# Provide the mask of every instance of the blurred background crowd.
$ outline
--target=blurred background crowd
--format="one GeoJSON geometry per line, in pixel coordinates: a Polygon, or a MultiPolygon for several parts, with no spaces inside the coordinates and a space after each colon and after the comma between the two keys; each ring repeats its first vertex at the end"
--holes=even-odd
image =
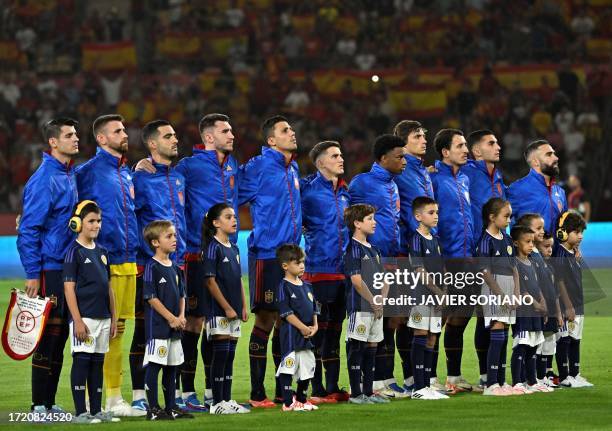
{"type": "MultiPolygon", "coordinates": [[[[311,0],[303,3],[286,0],[100,0],[93,2],[73,0],[2,0],[0,26],[0,212],[18,212],[22,189],[45,149],[39,126],[57,115],[78,119],[82,161],[96,153],[90,125],[96,116],[117,111],[125,117],[130,139],[130,162],[135,162],[146,153],[140,141],[140,127],[155,118],[169,119],[179,134],[181,155],[190,155],[192,145],[199,143],[197,122],[205,112],[228,113],[236,136],[235,149],[241,162],[258,153],[262,144],[258,127],[267,116],[281,112],[288,116],[297,132],[303,174],[313,170],[305,156],[315,143],[326,138],[341,141],[346,159],[347,179],[369,167],[371,160],[370,148],[376,134],[388,133],[399,119],[419,119],[429,130],[428,141],[441,127],[458,127],[467,132],[481,128],[493,129],[502,144],[502,168],[507,184],[527,172],[521,153],[530,140],[541,137],[550,141],[560,155],[562,176],[578,205],[590,199],[594,219],[612,218],[611,134],[612,54],[612,0],[311,0]]],[[[428,164],[436,157],[430,147],[428,164]]]]}

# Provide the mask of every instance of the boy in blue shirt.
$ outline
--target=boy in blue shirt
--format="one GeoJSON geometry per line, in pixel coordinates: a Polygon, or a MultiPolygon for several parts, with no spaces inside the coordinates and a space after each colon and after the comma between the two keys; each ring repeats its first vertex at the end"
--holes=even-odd
{"type": "Polygon", "coordinates": [[[116,336],[117,324],[113,291],[109,284],[108,251],[95,243],[101,228],[101,211],[95,202],[87,199],[77,204],[69,223],[69,228],[79,235],[69,248],[65,258],[63,274],[65,297],[71,316],[69,327],[73,360],[71,375],[71,386],[76,412],[74,422],[83,424],[120,421],[112,417],[112,413],[105,413],[101,411],[104,357],[109,348],[109,339],[116,336]],[[85,395],[86,386],[89,392],[90,412],[87,413],[85,395]]]}
{"type": "Polygon", "coordinates": [[[319,408],[306,400],[306,393],[310,379],[314,376],[315,366],[314,346],[311,340],[318,330],[317,316],[319,312],[313,293],[311,284],[300,279],[305,270],[305,254],[299,246],[292,244],[286,244],[279,247],[276,252],[277,258],[285,274],[278,288],[278,296],[276,301],[281,319],[280,332],[281,352],[282,358],[276,374],[281,383],[283,396],[283,411],[311,411],[319,408]],[[291,389],[293,376],[297,377],[297,390],[295,395],[291,389]]]}
{"type": "Polygon", "coordinates": [[[149,408],[147,412],[147,420],[172,420],[180,418],[194,418],[191,414],[179,410],[176,404],[175,395],[177,366],[183,364],[184,358],[181,342],[181,331],[186,327],[184,282],[179,268],[170,258],[170,254],[176,251],[177,238],[174,225],[170,221],[158,220],[148,224],[144,230],[144,238],[155,254],[146,265],[143,277],[143,296],[144,300],[146,349],[143,364],[146,368],[145,377],[145,386],[149,408]],[[160,370],[163,370],[162,385],[166,408],[162,410],[158,402],[158,378],[160,370]]]}

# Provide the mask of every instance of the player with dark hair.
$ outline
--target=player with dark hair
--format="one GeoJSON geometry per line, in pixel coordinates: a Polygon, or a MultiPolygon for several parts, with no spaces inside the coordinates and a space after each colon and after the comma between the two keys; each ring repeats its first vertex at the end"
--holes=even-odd
{"type": "Polygon", "coordinates": [[[59,118],[47,122],[43,127],[43,136],[51,151],[42,154],[42,163],[26,183],[23,193],[23,211],[18,228],[17,247],[26,276],[25,291],[31,297],[38,295],[50,297],[53,304],[46,326],[39,343],[32,357],[32,410],[37,413],[46,413],[48,409],[55,412],[61,410],[54,404],[63,361],[64,348],[68,335],[68,311],[65,306],[62,273],[63,262],[66,252],[74,238],[74,234],[69,230],[68,223],[78,199],[76,183],[72,167],[72,158],[78,154],[77,121],[67,118],[59,118]]]}
{"type": "MultiPolygon", "coordinates": [[[[432,179],[437,202],[441,202],[439,217],[438,232],[444,256],[455,260],[447,261],[447,271],[454,272],[469,271],[470,269],[464,260],[472,256],[474,244],[473,218],[469,190],[469,178],[460,170],[468,161],[468,148],[463,132],[457,129],[442,129],[435,135],[434,144],[441,160],[435,162],[436,173],[432,174],[432,179]]],[[[450,392],[470,391],[474,388],[461,376],[461,362],[463,350],[463,334],[473,311],[473,306],[451,308],[445,322],[444,345],[447,358],[447,387],[450,392]]],[[[448,292],[456,294],[469,294],[470,286],[460,290],[451,285],[448,292]]]]}
{"type": "Polygon", "coordinates": [[[546,232],[553,234],[556,230],[556,222],[562,213],[567,210],[567,202],[565,192],[561,186],[557,185],[555,181],[559,174],[558,158],[552,146],[546,140],[536,140],[529,144],[524,153],[524,157],[530,168],[529,174],[511,184],[508,189],[508,199],[512,204],[514,219],[517,219],[525,213],[538,213],[544,218],[546,232]]]}
{"type": "MultiPolygon", "coordinates": [[[[494,133],[487,129],[472,131],[467,138],[468,147],[473,158],[469,160],[461,171],[469,177],[470,198],[474,225],[475,244],[479,240],[487,226],[483,224],[482,211],[484,204],[493,198],[506,199],[506,188],[501,174],[496,165],[500,160],[500,145],[494,133]]],[[[476,308],[477,317],[474,340],[480,371],[480,381],[477,389],[484,389],[487,370],[487,356],[489,348],[489,331],[485,327],[484,318],[481,314],[481,307],[476,308]]]]}
{"type": "Polygon", "coordinates": [[[348,394],[340,390],[338,383],[340,368],[340,339],[345,312],[345,286],[346,280],[343,269],[342,258],[348,243],[348,227],[342,222],[344,211],[349,205],[349,196],[347,186],[341,176],[344,172],[344,162],[339,142],[334,141],[324,141],[315,145],[310,152],[310,157],[318,172],[302,179],[300,183],[306,256],[306,271],[302,278],[311,283],[315,297],[320,307],[320,314],[318,320],[319,330],[312,340],[315,348],[316,366],[315,374],[311,380],[312,386],[312,403],[344,401],[348,400],[348,394]],[[326,374],[326,385],[322,383],[323,367],[326,374]]]}
{"type": "Polygon", "coordinates": [[[586,223],[580,214],[573,212],[564,212],[556,223],[558,227],[555,233],[558,244],[553,253],[553,264],[557,286],[560,296],[561,309],[564,319],[564,324],[559,334],[556,349],[556,359],[559,377],[559,384],[564,387],[590,387],[594,385],[580,375],[580,346],[584,325],[584,297],[582,279],[582,259],[575,254],[583,238],[583,233],[586,228],[586,223]]]}
{"type": "Polygon", "coordinates": [[[139,245],[137,252],[137,264],[138,268],[135,310],[135,327],[130,352],[130,367],[133,395],[132,407],[146,414],[147,409],[145,387],[145,372],[142,366],[146,345],[145,334],[143,290],[143,276],[145,263],[152,257],[152,250],[145,241],[142,232],[147,225],[156,220],[171,220],[176,228],[177,251],[170,256],[177,265],[182,266],[185,249],[185,178],[173,168],[172,164],[178,156],[178,139],[172,126],[167,120],[154,120],[143,126],[141,140],[150,153],[155,172],[150,173],[144,170],[137,170],[133,177],[135,192],[135,211],[138,223],[139,245]]]}
{"type": "MultiPolygon", "coordinates": [[[[374,162],[370,171],[358,175],[353,178],[349,186],[349,192],[352,205],[362,203],[371,205],[377,209],[375,217],[378,228],[369,240],[379,249],[382,257],[395,259],[399,254],[400,248],[400,199],[397,185],[393,180],[404,171],[407,162],[404,156],[404,148],[405,142],[398,136],[387,134],[377,137],[373,148],[374,162]]],[[[402,318],[384,318],[384,339],[378,346],[376,357],[376,373],[374,385],[374,390],[385,396],[392,397],[408,397],[409,393],[397,385],[393,376],[394,368],[395,344],[395,331],[402,318]]]]}
{"type": "MultiPolygon", "coordinates": [[[[398,187],[400,199],[400,256],[407,256],[409,251],[409,242],[418,225],[412,210],[412,204],[415,198],[425,196],[433,199],[434,193],[430,175],[423,162],[427,148],[426,134],[427,130],[418,121],[410,120],[401,120],[394,128],[394,135],[400,137],[404,143],[406,167],[402,174],[394,178],[398,187]]],[[[402,323],[398,327],[396,339],[397,348],[401,358],[404,377],[404,389],[411,392],[414,381],[411,362],[412,328],[402,323]]],[[[445,388],[438,383],[434,366],[433,380],[432,385],[438,389],[445,388]]],[[[439,341],[437,338],[434,348],[434,364],[437,364],[437,356],[439,341]]],[[[437,227],[432,227],[433,234],[437,233],[437,227]]]]}
{"type": "MultiPolygon", "coordinates": [[[[240,167],[240,178],[239,200],[240,204],[250,203],[250,210],[253,223],[253,229],[248,239],[249,259],[249,285],[251,310],[256,316],[249,344],[251,379],[251,391],[250,402],[253,407],[274,407],[274,403],[267,398],[264,385],[268,339],[278,320],[278,309],[276,301],[279,286],[284,274],[276,256],[276,249],[283,244],[299,244],[302,231],[302,217],[298,166],[294,159],[297,151],[297,142],[294,130],[285,117],[277,115],[266,120],[261,127],[265,144],[260,155],[256,156],[240,167]]],[[[279,331],[275,329],[272,342],[272,351],[276,370],[281,363],[279,331]]],[[[280,400],[282,396],[279,383],[277,378],[275,398],[280,400]]]]}
{"type": "Polygon", "coordinates": [[[133,409],[121,396],[122,370],[122,341],[125,328],[125,319],[134,319],[137,268],[136,263],[136,250],[138,246],[138,227],[134,207],[135,192],[132,180],[132,173],[126,165],[126,156],[128,149],[128,138],[121,115],[111,114],[98,117],[93,124],[93,132],[98,145],[97,153],[94,157],[76,169],[76,176],[79,194],[82,199],[95,200],[105,215],[105,222],[102,227],[98,239],[99,244],[109,251],[110,282],[116,298],[117,336],[111,340],[104,364],[104,379],[106,383],[106,410],[117,416],[142,416],[142,410],[133,409]]]}

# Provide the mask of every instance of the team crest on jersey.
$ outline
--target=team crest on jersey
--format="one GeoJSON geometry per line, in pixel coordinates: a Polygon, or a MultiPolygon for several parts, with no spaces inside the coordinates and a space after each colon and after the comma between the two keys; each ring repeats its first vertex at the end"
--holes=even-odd
{"type": "Polygon", "coordinates": [[[364,335],[366,331],[366,326],[363,324],[361,324],[357,326],[356,330],[357,334],[362,335],[364,335]]]}
{"type": "Polygon", "coordinates": [[[396,201],[396,209],[399,210],[400,210],[400,201],[398,198],[396,201]]]}
{"type": "Polygon", "coordinates": [[[230,175],[229,182],[230,188],[233,189],[235,184],[235,180],[233,174],[231,177],[230,175]]]}
{"type": "Polygon", "coordinates": [[[510,256],[511,254],[512,256],[513,250],[512,246],[508,245],[507,248],[507,252],[510,256]]]}
{"type": "Polygon", "coordinates": [[[82,343],[88,347],[90,347],[94,345],[94,338],[92,336],[88,336],[84,342],[82,343]]]}
{"type": "Polygon", "coordinates": [[[182,191],[178,191],[180,192],[177,192],[178,198],[181,205],[184,206],[184,196],[182,191]]]}
{"type": "Polygon", "coordinates": [[[227,318],[222,318],[220,319],[219,320],[219,327],[223,329],[227,328],[229,324],[227,318]]]}
{"type": "Polygon", "coordinates": [[[190,296],[188,299],[188,305],[189,309],[193,309],[192,310],[196,308],[198,303],[198,300],[196,296],[190,296]]]}
{"type": "Polygon", "coordinates": [[[419,313],[415,313],[412,317],[413,322],[418,323],[420,323],[422,320],[422,315],[419,313]]]}
{"type": "Polygon", "coordinates": [[[309,291],[307,295],[310,301],[311,301],[312,303],[314,298],[312,293],[310,292],[309,291]]]}
{"type": "Polygon", "coordinates": [[[106,265],[107,265],[107,259],[105,255],[101,255],[100,258],[103,264],[106,265]]]}
{"type": "Polygon", "coordinates": [[[129,188],[130,192],[130,195],[132,199],[135,199],[135,192],[133,184],[132,186],[131,184],[129,188]]]}
{"type": "Polygon", "coordinates": [[[167,356],[168,352],[167,348],[164,346],[160,346],[157,350],[157,355],[161,358],[163,358],[167,356]]]}
{"type": "Polygon", "coordinates": [[[286,368],[293,368],[295,364],[295,362],[293,358],[289,357],[287,357],[284,362],[286,363],[284,364],[286,368]]]}
{"type": "Polygon", "coordinates": [[[272,303],[274,298],[273,291],[267,290],[269,291],[265,291],[264,298],[265,303],[269,303],[268,304],[272,303]]]}

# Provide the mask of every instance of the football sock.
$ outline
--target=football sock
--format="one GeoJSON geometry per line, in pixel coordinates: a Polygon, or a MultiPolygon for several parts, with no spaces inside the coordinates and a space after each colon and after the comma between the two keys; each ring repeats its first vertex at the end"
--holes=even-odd
{"type": "Polygon", "coordinates": [[[363,394],[370,396],[373,394],[373,384],[375,371],[375,367],[377,347],[373,346],[366,345],[365,350],[362,361],[363,383],[363,394]]]}
{"type": "Polygon", "coordinates": [[[374,380],[379,381],[383,381],[393,376],[395,349],[394,329],[386,328],[386,319],[383,317],[385,327],[383,331],[384,335],[383,341],[378,344],[376,356],[375,376],[374,380]]]}
{"type": "Polygon", "coordinates": [[[444,346],[447,359],[447,376],[457,377],[461,375],[461,362],[463,347],[463,334],[466,326],[456,326],[447,323],[445,328],[444,339],[444,346]]]}
{"type": "Polygon", "coordinates": [[[426,347],[424,353],[424,382],[425,386],[429,387],[430,385],[431,372],[432,368],[432,364],[433,350],[430,348],[426,347]]]}
{"type": "Polygon", "coordinates": [[[497,383],[501,386],[505,385],[506,381],[507,359],[507,348],[509,337],[509,329],[504,327],[504,339],[501,350],[500,355],[500,365],[498,371],[497,383]]]}
{"type": "Polygon", "coordinates": [[[435,342],[432,353],[431,366],[431,378],[437,378],[437,368],[439,353],[440,336],[438,335],[435,342]]]}
{"type": "Polygon", "coordinates": [[[266,398],[264,383],[267,360],[267,346],[270,333],[254,325],[249,342],[249,355],[251,382],[251,393],[250,398],[253,400],[260,401],[266,398]]]}
{"type": "Polygon", "coordinates": [[[55,400],[57,392],[63,364],[64,354],[64,348],[69,335],[69,328],[68,323],[63,322],[59,325],[60,331],[54,343],[53,351],[50,363],[50,369],[47,393],[47,400],[46,404],[47,408],[51,408],[55,404],[55,400]]]}
{"type": "MultiPolygon", "coordinates": [[[[205,330],[204,330],[201,336],[200,352],[202,359],[204,367],[205,379],[205,387],[207,390],[212,388],[211,369],[211,365],[213,353],[213,348],[212,339],[209,339],[205,330]]],[[[197,348],[195,351],[195,357],[197,357],[197,348]]],[[[197,339],[196,342],[197,345],[197,339]]]]}
{"type": "Polygon", "coordinates": [[[525,363],[525,374],[526,378],[525,380],[529,385],[533,385],[537,383],[536,378],[536,356],[537,346],[526,346],[526,353],[524,361],[525,363]]]}
{"type": "Polygon", "coordinates": [[[569,349],[570,337],[562,337],[557,341],[556,352],[556,358],[559,380],[561,382],[567,378],[569,374],[569,360],[568,355],[569,349]]]}
{"type": "Polygon", "coordinates": [[[150,362],[146,365],[145,374],[145,388],[147,396],[147,400],[150,408],[159,408],[158,393],[158,377],[162,366],[156,363],[150,362]]]}
{"type": "Polygon", "coordinates": [[[364,357],[366,343],[358,340],[350,339],[346,341],[347,353],[347,364],[351,394],[352,398],[362,394],[361,386],[361,382],[363,355],[364,357]]]}
{"type": "Polygon", "coordinates": [[[117,334],[115,338],[111,338],[109,342],[109,349],[105,356],[104,365],[104,379],[106,382],[106,393],[107,399],[121,399],[122,369],[122,341],[125,330],[125,321],[120,319],[117,323],[117,334]]]}
{"type": "Polygon", "coordinates": [[[511,359],[511,372],[513,381],[513,385],[520,383],[522,383],[522,369],[526,354],[526,345],[520,344],[513,348],[511,359]]]}
{"type": "Polygon", "coordinates": [[[536,365],[537,379],[540,380],[544,378],[546,374],[547,356],[548,355],[537,355],[536,358],[537,363],[536,365]]]}
{"type": "Polygon", "coordinates": [[[293,402],[292,379],[292,375],[286,374],[280,374],[278,378],[281,383],[282,387],[283,395],[283,402],[286,407],[290,407],[293,402]]]}
{"type": "MultiPolygon", "coordinates": [[[[280,332],[278,328],[275,328],[273,333],[272,340],[272,353],[275,369],[276,371],[279,367],[282,359],[281,353],[280,332]]],[[[278,378],[275,378],[275,398],[281,398],[283,397],[281,384],[278,378]]]]}
{"type": "Polygon", "coordinates": [[[225,367],[225,378],[224,382],[223,393],[224,401],[228,401],[231,399],[231,395],[233,378],[233,366],[234,362],[237,343],[237,340],[233,339],[230,339],[227,360],[225,367]]]}
{"type": "Polygon", "coordinates": [[[195,380],[198,358],[197,345],[200,334],[189,331],[183,331],[183,335],[181,340],[184,356],[184,362],[180,365],[181,385],[183,393],[190,392],[195,392],[195,380]]]}
{"type": "MultiPolygon", "coordinates": [[[[308,388],[309,383],[309,379],[305,380],[298,380],[297,384],[296,399],[298,402],[305,403],[307,400],[306,396],[306,392],[308,388]]],[[[284,397],[283,395],[283,399],[284,401],[284,397]]]]}
{"type": "Polygon", "coordinates": [[[412,343],[412,355],[411,359],[413,366],[414,386],[414,390],[420,390],[426,386],[424,378],[424,352],[426,347],[427,337],[426,335],[414,335],[412,343]]]}
{"type": "Polygon", "coordinates": [[[485,327],[485,322],[484,317],[477,317],[474,338],[474,344],[478,359],[480,373],[481,375],[488,374],[489,370],[488,359],[490,338],[489,329],[485,327]]]}
{"type": "Polygon", "coordinates": [[[90,364],[90,354],[79,352],[73,354],[73,361],[71,371],[71,384],[72,394],[75,406],[75,411],[77,416],[85,412],[86,412],[86,399],[85,394],[90,364]]]}
{"type": "Polygon", "coordinates": [[[166,410],[168,410],[176,408],[175,397],[176,370],[176,366],[164,366],[162,376],[162,389],[164,397],[165,405],[166,410]]]}
{"type": "Polygon", "coordinates": [[[408,378],[413,376],[413,367],[411,361],[411,350],[413,342],[413,330],[405,325],[401,325],[397,330],[396,341],[396,346],[400,357],[402,362],[402,368],[404,380],[408,378]]]}
{"type": "Polygon", "coordinates": [[[570,338],[568,354],[569,368],[569,376],[575,377],[579,374],[580,370],[580,340],[572,339],[574,338],[568,337],[570,338]]]}
{"type": "Polygon", "coordinates": [[[487,356],[487,387],[491,386],[494,384],[498,383],[499,376],[501,365],[501,353],[505,340],[504,329],[490,329],[490,341],[487,356]]]}
{"type": "Polygon", "coordinates": [[[213,346],[213,351],[211,367],[212,386],[213,396],[213,403],[218,404],[224,400],[224,392],[223,394],[225,375],[225,369],[229,353],[229,340],[224,339],[222,340],[213,340],[212,344],[213,346]]]}
{"type": "Polygon", "coordinates": [[[101,353],[91,353],[90,365],[87,382],[90,407],[90,414],[94,415],[101,411],[102,403],[103,379],[103,366],[105,359],[105,354],[101,353]]]}
{"type": "Polygon", "coordinates": [[[144,319],[135,319],[134,325],[134,334],[130,348],[129,359],[132,388],[134,390],[144,390],[144,376],[145,372],[142,365],[144,357],[146,343],[145,336],[144,319]]]}

